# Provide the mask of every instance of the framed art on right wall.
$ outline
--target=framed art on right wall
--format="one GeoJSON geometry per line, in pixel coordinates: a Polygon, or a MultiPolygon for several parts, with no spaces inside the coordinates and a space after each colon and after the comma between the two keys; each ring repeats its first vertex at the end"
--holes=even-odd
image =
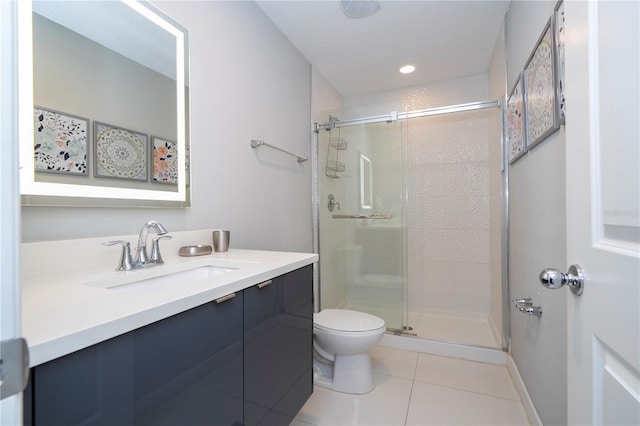
{"type": "Polygon", "coordinates": [[[554,11],[554,18],[555,50],[556,54],[555,59],[556,63],[557,83],[557,103],[559,124],[563,124],[565,121],[566,110],[565,87],[565,40],[566,32],[565,15],[564,2],[560,0],[557,4],[554,11]]]}
{"type": "Polygon", "coordinates": [[[550,19],[547,23],[536,45],[525,66],[524,73],[524,86],[526,117],[526,143],[528,148],[532,148],[544,140],[559,128],[557,101],[554,34],[550,19]]]}
{"type": "Polygon", "coordinates": [[[524,100],[522,76],[520,74],[507,100],[507,115],[508,161],[510,165],[526,153],[525,128],[525,105],[524,100]]]}

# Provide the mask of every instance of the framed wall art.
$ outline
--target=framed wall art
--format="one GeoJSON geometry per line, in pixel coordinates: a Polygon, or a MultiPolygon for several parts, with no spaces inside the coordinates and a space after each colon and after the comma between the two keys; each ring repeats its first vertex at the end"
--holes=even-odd
{"type": "Polygon", "coordinates": [[[507,100],[507,127],[508,159],[510,165],[526,153],[525,135],[525,108],[522,73],[518,78],[507,100]]]}
{"type": "Polygon", "coordinates": [[[565,121],[566,110],[565,87],[565,38],[566,34],[565,19],[564,3],[562,0],[557,3],[554,12],[554,25],[556,61],[557,89],[557,105],[559,124],[563,124],[565,121]]]}
{"type": "Polygon", "coordinates": [[[152,136],[152,161],[153,167],[152,178],[152,182],[168,184],[177,184],[178,180],[178,166],[177,143],[161,138],[152,136]]]}
{"type": "Polygon", "coordinates": [[[142,181],[147,181],[147,176],[148,165],[147,135],[134,131],[99,122],[94,122],[94,177],[99,178],[111,178],[142,181]]]}
{"type": "Polygon", "coordinates": [[[36,172],[48,172],[82,176],[86,176],[88,169],[88,146],[89,120],[69,114],[37,106],[34,109],[34,168],[36,172]]]}
{"type": "Polygon", "coordinates": [[[526,142],[528,149],[538,144],[559,128],[557,112],[557,102],[554,35],[550,19],[547,23],[536,45],[525,66],[524,73],[524,86],[526,117],[526,131],[527,135],[526,142]]]}

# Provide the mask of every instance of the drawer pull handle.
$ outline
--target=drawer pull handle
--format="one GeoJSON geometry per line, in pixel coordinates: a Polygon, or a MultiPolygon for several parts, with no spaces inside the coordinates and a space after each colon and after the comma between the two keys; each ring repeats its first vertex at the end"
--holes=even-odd
{"type": "Polygon", "coordinates": [[[271,280],[267,280],[257,285],[258,289],[259,287],[260,289],[272,284],[273,281],[271,280]]]}
{"type": "Polygon", "coordinates": [[[235,297],[236,295],[236,293],[231,293],[227,295],[219,298],[215,300],[217,304],[218,303],[219,304],[226,301],[231,299],[235,297]]]}

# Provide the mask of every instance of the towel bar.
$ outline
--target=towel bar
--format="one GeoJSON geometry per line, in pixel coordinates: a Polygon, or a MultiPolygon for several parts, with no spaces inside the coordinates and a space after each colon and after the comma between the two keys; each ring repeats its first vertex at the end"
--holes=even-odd
{"type": "Polygon", "coordinates": [[[277,147],[260,140],[251,140],[250,145],[253,149],[255,149],[261,146],[266,146],[282,152],[296,157],[298,162],[300,163],[308,160],[308,157],[304,157],[290,152],[277,147]]]}

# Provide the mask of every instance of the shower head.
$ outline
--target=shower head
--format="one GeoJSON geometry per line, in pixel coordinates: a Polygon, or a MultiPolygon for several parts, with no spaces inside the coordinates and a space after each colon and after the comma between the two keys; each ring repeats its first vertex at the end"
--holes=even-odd
{"type": "Polygon", "coordinates": [[[372,15],[379,11],[381,7],[382,1],[380,0],[341,0],[341,6],[344,14],[348,17],[354,19],[364,18],[372,15]]]}

